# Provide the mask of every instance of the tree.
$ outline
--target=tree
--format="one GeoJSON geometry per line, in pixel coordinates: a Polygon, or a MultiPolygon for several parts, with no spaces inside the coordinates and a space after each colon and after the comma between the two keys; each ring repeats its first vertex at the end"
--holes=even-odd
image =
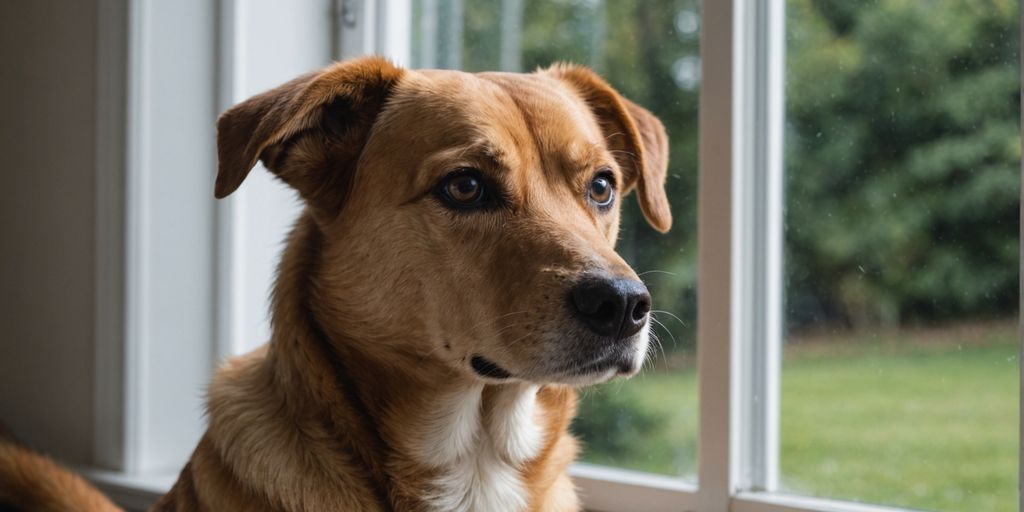
{"type": "Polygon", "coordinates": [[[1017,308],[1019,176],[1019,85],[1017,7],[1016,2],[947,0],[854,2],[793,0],[788,3],[786,202],[787,275],[789,324],[796,327],[811,322],[856,325],[1010,314],[1017,308]]]}

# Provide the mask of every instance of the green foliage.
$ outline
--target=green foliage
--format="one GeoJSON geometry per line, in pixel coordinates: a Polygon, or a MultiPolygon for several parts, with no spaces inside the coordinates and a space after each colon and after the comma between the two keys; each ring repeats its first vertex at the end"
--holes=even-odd
{"type": "Polygon", "coordinates": [[[1018,19],[1016,2],[945,0],[911,2],[898,0],[848,2],[792,0],[788,3],[786,202],[787,271],[790,326],[820,322],[858,325],[1007,314],[1016,310],[1018,273],[1019,137],[1018,19]]]}

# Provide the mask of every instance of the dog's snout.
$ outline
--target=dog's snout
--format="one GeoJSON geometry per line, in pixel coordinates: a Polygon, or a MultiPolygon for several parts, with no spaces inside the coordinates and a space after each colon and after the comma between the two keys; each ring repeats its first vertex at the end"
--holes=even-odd
{"type": "Polygon", "coordinates": [[[607,337],[624,338],[634,335],[643,328],[651,306],[651,298],[646,286],[638,280],[618,278],[587,278],[573,287],[570,294],[570,300],[574,314],[596,334],[607,337]]]}

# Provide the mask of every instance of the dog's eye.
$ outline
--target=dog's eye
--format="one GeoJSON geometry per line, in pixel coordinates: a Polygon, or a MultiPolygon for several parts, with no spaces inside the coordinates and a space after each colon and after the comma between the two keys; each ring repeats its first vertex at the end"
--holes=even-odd
{"type": "Polygon", "coordinates": [[[590,200],[599,207],[607,207],[611,205],[614,200],[614,186],[613,179],[607,172],[596,175],[591,182],[588,193],[590,200]]]}
{"type": "Polygon", "coordinates": [[[488,197],[486,188],[479,172],[474,169],[464,169],[451,173],[443,179],[438,188],[438,196],[451,206],[458,208],[472,208],[484,205],[488,197]]]}

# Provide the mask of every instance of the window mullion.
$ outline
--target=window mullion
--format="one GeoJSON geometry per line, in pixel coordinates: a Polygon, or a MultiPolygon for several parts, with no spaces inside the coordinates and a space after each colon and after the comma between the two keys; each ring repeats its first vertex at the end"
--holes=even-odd
{"type": "Polygon", "coordinates": [[[500,63],[499,68],[503,71],[518,72],[522,71],[522,43],[523,13],[524,9],[523,0],[501,0],[500,46],[499,44],[500,63]]]}
{"type": "Polygon", "coordinates": [[[385,56],[398,65],[407,66],[411,65],[412,15],[412,0],[335,0],[334,9],[334,57],[341,60],[372,54],[385,56]]]}
{"type": "Polygon", "coordinates": [[[412,5],[411,0],[382,0],[378,4],[375,53],[385,56],[397,65],[404,66],[411,66],[412,16],[412,5]]]}
{"type": "Polygon", "coordinates": [[[702,40],[702,67],[699,237],[700,265],[698,334],[701,388],[700,480],[701,510],[726,510],[734,493],[741,490],[773,490],[777,481],[779,359],[782,328],[782,149],[783,3],[736,0],[704,4],[702,40]]]}
{"type": "MultiPolygon", "coordinates": [[[[244,213],[247,208],[247,194],[243,190],[216,203],[217,216],[216,235],[217,250],[216,295],[218,314],[215,320],[217,326],[214,352],[217,361],[243,352],[246,345],[246,315],[244,298],[248,293],[245,266],[244,213]]],[[[218,48],[217,77],[218,111],[223,111],[246,98],[244,38],[246,2],[234,0],[221,0],[218,4],[217,44],[218,48]]]]}
{"type": "Polygon", "coordinates": [[[742,9],[742,0],[704,3],[701,15],[701,91],[699,103],[698,256],[699,273],[697,291],[698,308],[697,329],[700,408],[698,510],[727,510],[733,488],[736,450],[733,423],[736,419],[733,381],[734,355],[732,343],[731,298],[734,293],[730,255],[732,251],[732,189],[735,148],[735,82],[739,68],[736,64],[736,9],[742,9]]]}
{"type": "Polygon", "coordinates": [[[374,53],[377,39],[375,31],[377,27],[377,2],[373,0],[335,0],[334,7],[334,57],[341,60],[374,53]]]}
{"type": "Polygon", "coordinates": [[[742,97],[740,147],[742,151],[735,184],[736,244],[734,255],[734,278],[742,291],[734,300],[737,343],[742,371],[736,377],[739,389],[740,457],[739,487],[744,490],[773,491],[777,484],[778,462],[779,382],[782,323],[783,180],[782,147],[784,53],[784,1],[748,2],[742,22],[743,34],[751,34],[743,42],[743,79],[739,84],[742,97]]]}

